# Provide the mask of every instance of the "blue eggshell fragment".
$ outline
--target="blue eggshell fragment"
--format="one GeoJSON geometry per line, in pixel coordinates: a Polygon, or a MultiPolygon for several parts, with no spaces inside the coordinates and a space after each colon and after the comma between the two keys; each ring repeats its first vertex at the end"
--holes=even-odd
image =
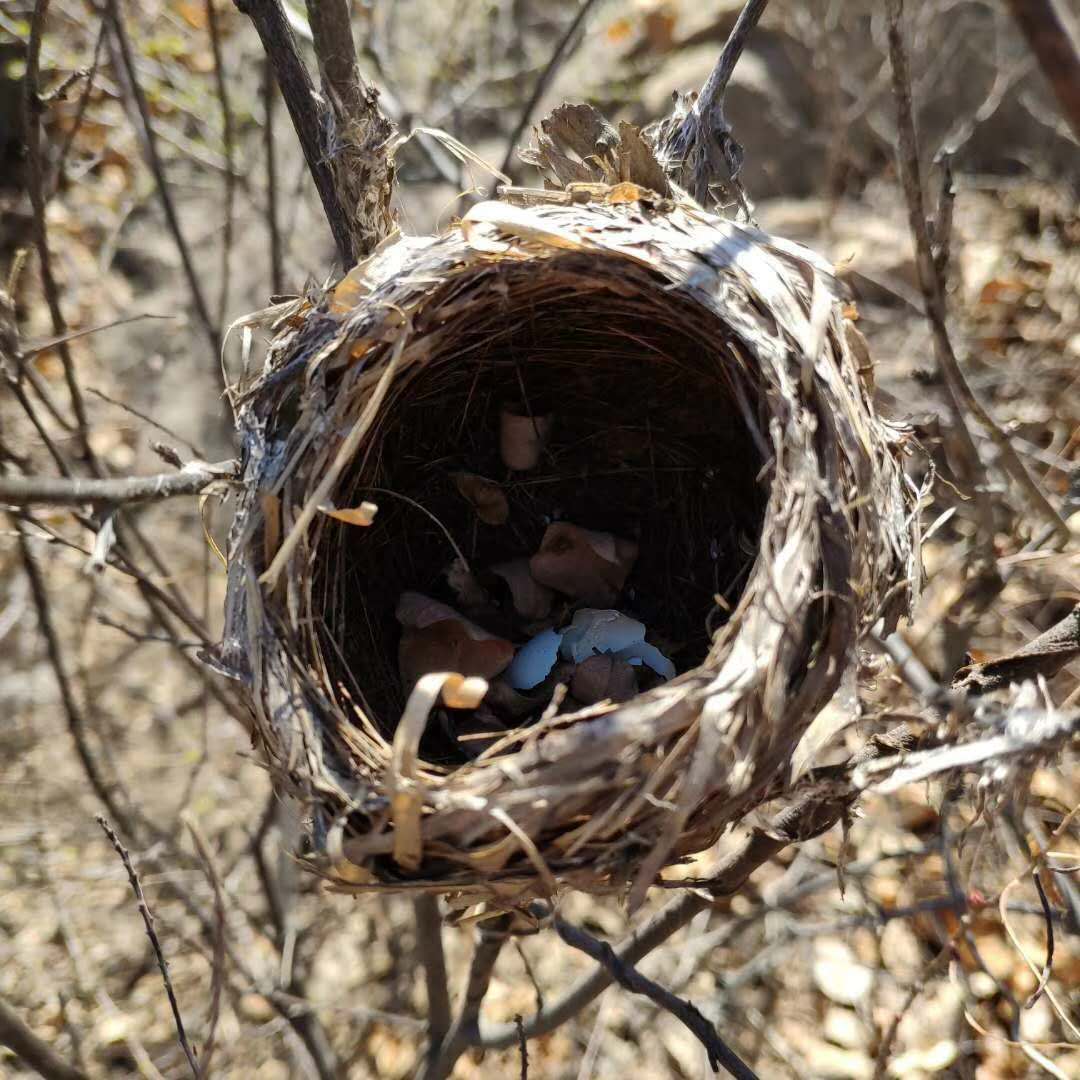
{"type": "Polygon", "coordinates": [[[518,690],[526,690],[534,688],[546,678],[556,663],[563,635],[557,631],[549,629],[535,636],[517,652],[504,677],[512,688],[518,690]]]}
{"type": "Polygon", "coordinates": [[[643,662],[665,681],[674,677],[676,673],[675,665],[653,645],[641,640],[618,651],[614,655],[636,666],[640,666],[643,662]]]}
{"type": "Polygon", "coordinates": [[[575,615],[571,627],[563,632],[562,655],[578,664],[596,653],[614,653],[644,639],[645,625],[613,609],[590,609],[579,610],[575,615]]]}

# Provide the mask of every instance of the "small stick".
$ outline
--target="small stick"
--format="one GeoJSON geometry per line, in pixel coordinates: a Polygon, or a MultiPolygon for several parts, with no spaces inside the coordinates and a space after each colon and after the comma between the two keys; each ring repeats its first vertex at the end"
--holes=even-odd
{"type": "Polygon", "coordinates": [[[103,816],[97,815],[96,819],[119,856],[126,872],[137,902],[164,984],[171,1008],[179,1043],[186,1057],[194,1077],[199,1080],[200,1070],[196,1057],[188,1041],[166,961],[154,925],[153,915],[145,898],[139,878],[128,853],[114,830],[103,816]]]}
{"type": "Polygon", "coordinates": [[[210,1076],[210,1066],[214,1050],[216,1034],[220,1015],[220,1004],[225,975],[225,936],[226,916],[221,883],[207,843],[194,819],[185,816],[181,819],[186,824],[212,889],[214,897],[214,928],[210,1004],[207,1032],[203,1048],[199,1072],[200,1080],[207,1080],[210,1076]]]}
{"type": "Polygon", "coordinates": [[[7,1047],[26,1065],[48,1080],[87,1080],[86,1073],[68,1063],[58,1056],[50,1046],[36,1035],[4,1000],[0,999],[0,1045],[7,1047]]]}
{"type": "Polygon", "coordinates": [[[437,897],[422,893],[413,900],[417,932],[417,951],[424,968],[427,997],[429,1052],[434,1052],[440,1047],[451,1025],[451,1013],[445,956],[442,938],[442,920],[439,912],[437,897]]]}
{"type": "Polygon", "coordinates": [[[191,462],[178,472],[145,476],[102,479],[75,477],[27,476],[0,476],[0,503],[19,506],[34,505],[70,505],[91,504],[113,506],[160,500],[199,493],[212,484],[234,475],[234,462],[213,463],[191,462]]]}
{"type": "MultiPolygon", "coordinates": [[[[632,992],[647,997],[662,1009],[670,1013],[683,1023],[706,1049],[710,1065],[715,1072],[721,1067],[738,1080],[757,1080],[757,1076],[720,1037],[715,1028],[695,1006],[638,972],[635,967],[621,959],[610,945],[556,916],[554,926],[560,938],[568,945],[583,952],[600,963],[616,982],[632,992]]],[[[523,1033],[522,1025],[518,1024],[520,1038],[523,1033]]]]}
{"type": "Polygon", "coordinates": [[[1063,114],[1075,135],[1080,141],[1080,49],[1052,0],[1007,0],[1007,5],[1028,42],[1057,98],[1063,114]]]}
{"type": "Polygon", "coordinates": [[[557,43],[547,63],[535,82],[532,92],[510,136],[500,169],[504,173],[508,173],[513,163],[514,154],[540,100],[549,87],[559,69],[572,52],[571,46],[579,30],[596,4],[597,0],[583,0],[575,16],[557,43]]]}
{"type": "MultiPolygon", "coordinates": [[[[32,210],[32,231],[39,262],[39,272],[55,336],[64,337],[69,329],[61,309],[59,288],[53,275],[45,214],[44,170],[41,151],[40,114],[43,108],[39,92],[40,50],[50,0],[36,0],[32,17],[23,82],[24,95],[23,114],[26,145],[27,188],[32,210]]],[[[60,341],[58,349],[83,453],[92,464],[95,459],[89,440],[88,420],[72,357],[66,341],[60,341]]]]}
{"type": "Polygon", "coordinates": [[[250,18],[256,29],[289,112],[310,173],[313,179],[335,242],[339,259],[345,268],[355,265],[355,257],[347,213],[342,204],[331,167],[323,151],[321,136],[325,123],[325,107],[320,109],[317,96],[308,71],[301,58],[279,0],[234,0],[237,9],[250,18]]]}
{"type": "Polygon", "coordinates": [[[275,86],[272,68],[269,58],[263,61],[262,97],[264,114],[263,121],[263,141],[266,171],[267,201],[266,218],[269,236],[270,256],[271,295],[276,296],[280,295],[284,287],[282,248],[278,217],[277,173],[274,131],[274,114],[275,86]]]}
{"type": "Polygon", "coordinates": [[[724,99],[727,87],[750,34],[764,13],[769,0],[747,0],[736,22],[716,64],[693,105],[678,122],[667,121],[668,130],[661,137],[661,155],[665,166],[701,205],[708,205],[710,189],[721,172],[718,150],[728,174],[722,179],[736,186],[736,194],[742,193],[736,182],[743,158],[742,148],[734,138],[724,115],[724,99]]]}
{"type": "Polygon", "coordinates": [[[975,495],[982,522],[982,541],[988,563],[994,563],[992,509],[985,483],[985,472],[964,417],[965,408],[984,427],[1000,453],[1004,470],[1024,492],[1030,502],[1048,522],[1063,543],[1068,543],[1070,536],[1068,527],[1027,471],[1007,436],[977,398],[960,367],[948,332],[943,261],[934,259],[924,202],[921,169],[914,123],[908,59],[902,30],[903,0],[887,0],[889,51],[897,113],[899,144],[898,163],[909,212],[909,222],[916,248],[918,273],[939,366],[942,372],[966,460],[966,481],[975,495]]]}
{"type": "Polygon", "coordinates": [[[212,363],[216,371],[221,349],[220,336],[209,311],[179,219],[158,150],[156,133],[152,124],[149,107],[138,78],[133,54],[118,0],[106,0],[106,8],[118,48],[120,65],[124,71],[136,108],[144,158],[153,175],[162,209],[179,254],[197,317],[203,328],[212,351],[212,363]]]}
{"type": "MultiPolygon", "coordinates": [[[[478,928],[476,943],[468,975],[464,997],[458,1014],[446,1037],[435,1054],[419,1072],[420,1080],[446,1080],[451,1074],[457,1061],[468,1046],[475,1043],[478,1033],[478,1019],[481,1005],[489,987],[496,961],[505,941],[509,920],[507,916],[501,916],[491,921],[489,927],[478,928]]],[[[519,1037],[516,1025],[510,1024],[515,1040],[519,1037]]]]}
{"type": "Polygon", "coordinates": [[[230,266],[232,250],[236,180],[234,162],[233,116],[224,69],[217,10],[214,0],[205,0],[206,19],[214,60],[214,73],[216,90],[221,107],[223,148],[225,161],[224,186],[225,205],[222,244],[221,279],[217,317],[219,331],[226,323],[230,281],[230,266]]]}

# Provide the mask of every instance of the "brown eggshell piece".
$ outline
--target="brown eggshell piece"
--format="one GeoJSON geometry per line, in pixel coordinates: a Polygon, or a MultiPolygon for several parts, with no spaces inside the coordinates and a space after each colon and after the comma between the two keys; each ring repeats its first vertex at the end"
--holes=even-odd
{"type": "Polygon", "coordinates": [[[407,628],[403,634],[399,647],[399,665],[403,681],[409,690],[423,675],[434,672],[455,672],[464,676],[479,676],[489,680],[503,671],[513,659],[514,649],[509,641],[486,634],[481,638],[474,637],[472,631],[477,629],[458,617],[434,622],[421,628],[407,628]]]}
{"type": "Polygon", "coordinates": [[[547,527],[539,551],[529,560],[530,572],[535,580],[556,590],[595,607],[609,607],[614,604],[636,560],[638,548],[636,543],[610,534],[587,530],[566,522],[558,522],[547,527]]]}
{"type": "Polygon", "coordinates": [[[554,597],[551,589],[539,582],[532,576],[529,559],[522,557],[492,567],[491,572],[504,580],[510,588],[515,611],[524,618],[531,620],[544,619],[550,613],[554,597]]]}
{"type": "Polygon", "coordinates": [[[536,416],[520,415],[505,407],[500,413],[500,451],[503,462],[510,470],[525,471],[533,469],[538,464],[551,427],[551,416],[536,416]]]}
{"type": "Polygon", "coordinates": [[[638,688],[634,668],[627,661],[606,655],[595,655],[578,664],[570,685],[570,690],[574,697],[586,705],[594,704],[606,700],[618,703],[628,700],[637,693],[638,688]]]}

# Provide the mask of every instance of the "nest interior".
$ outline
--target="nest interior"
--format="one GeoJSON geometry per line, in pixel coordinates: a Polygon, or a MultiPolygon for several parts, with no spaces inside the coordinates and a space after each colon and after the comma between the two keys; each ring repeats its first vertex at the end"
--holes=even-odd
{"type": "MultiPolygon", "coordinates": [[[[339,506],[373,500],[381,509],[371,528],[329,524],[315,554],[314,589],[324,620],[321,633],[328,669],[389,739],[406,701],[395,659],[400,630],[393,613],[401,592],[414,588],[454,603],[444,573],[458,548],[472,567],[483,567],[538,550],[546,525],[558,519],[637,540],[640,554],[619,605],[642,621],[682,672],[703,663],[713,634],[734,608],[756,554],[768,485],[760,443],[754,383],[747,379],[726,327],[710,313],[665,289],[655,276],[591,256],[568,255],[541,266],[509,264],[476,285],[493,297],[440,342],[424,366],[388,400],[362,457],[343,478],[335,497],[339,506]],[[505,406],[521,415],[552,416],[552,428],[539,466],[512,474],[499,457],[499,415],[505,406]],[[505,524],[485,524],[456,488],[453,476],[462,471],[493,479],[506,495],[511,514],[505,524]]],[[[432,724],[420,748],[430,763],[462,761],[460,751],[432,724]]]]}
{"type": "Polygon", "coordinates": [[[665,866],[709,846],[726,827],[781,790],[800,738],[850,667],[862,633],[892,627],[918,589],[918,495],[902,475],[906,431],[875,414],[864,346],[848,320],[830,267],[804,248],[686,206],[648,200],[529,206],[482,202],[445,234],[390,243],[326,295],[304,298],[262,316],[273,334],[265,368],[232,391],[244,452],[243,484],[230,538],[225,634],[214,661],[245,687],[257,745],[280,790],[303,800],[312,821],[312,866],[346,890],[421,889],[515,905],[566,884],[596,892],[630,887],[634,907],[665,866]],[[439,699],[416,691],[404,702],[395,661],[395,605],[403,589],[436,590],[456,548],[475,564],[534,552],[546,523],[554,518],[636,539],[640,555],[620,604],[668,648],[680,674],[624,702],[543,717],[466,762],[432,730],[439,699]],[[499,461],[497,422],[502,406],[554,416],[547,454],[534,471],[509,475],[499,461]],[[461,470],[498,482],[510,503],[506,524],[485,526],[452,483],[461,470]],[[377,503],[373,526],[344,525],[324,510],[377,503]]]}

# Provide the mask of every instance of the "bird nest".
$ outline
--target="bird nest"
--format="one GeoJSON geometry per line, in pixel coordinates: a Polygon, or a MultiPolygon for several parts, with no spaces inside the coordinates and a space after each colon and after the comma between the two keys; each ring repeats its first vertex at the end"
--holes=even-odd
{"type": "Polygon", "coordinates": [[[390,242],[329,292],[272,309],[273,335],[265,368],[233,389],[244,458],[243,488],[230,538],[226,632],[217,661],[247,689],[255,743],[279,790],[302,799],[311,819],[310,863],[344,890],[427,890],[513,907],[564,885],[597,893],[630,888],[633,903],[673,864],[712,845],[724,830],[784,788],[797,742],[855,661],[860,638],[881,619],[885,630],[909,609],[917,575],[914,500],[900,465],[906,433],[875,414],[865,345],[848,317],[829,266],[801,246],[624,185],[580,201],[570,196],[481,203],[441,235],[390,242]],[[466,733],[487,685],[453,671],[424,675],[412,688],[399,677],[396,607],[403,591],[439,589],[447,574],[536,549],[553,520],[633,538],[640,553],[620,600],[663,643],[677,674],[621,702],[574,703],[558,689],[546,706],[472,748],[466,733]],[[499,416],[507,408],[528,416],[552,414],[554,430],[535,469],[514,473],[498,460],[499,416]],[[491,525],[453,481],[463,473],[489,478],[507,512],[491,525]]]}

